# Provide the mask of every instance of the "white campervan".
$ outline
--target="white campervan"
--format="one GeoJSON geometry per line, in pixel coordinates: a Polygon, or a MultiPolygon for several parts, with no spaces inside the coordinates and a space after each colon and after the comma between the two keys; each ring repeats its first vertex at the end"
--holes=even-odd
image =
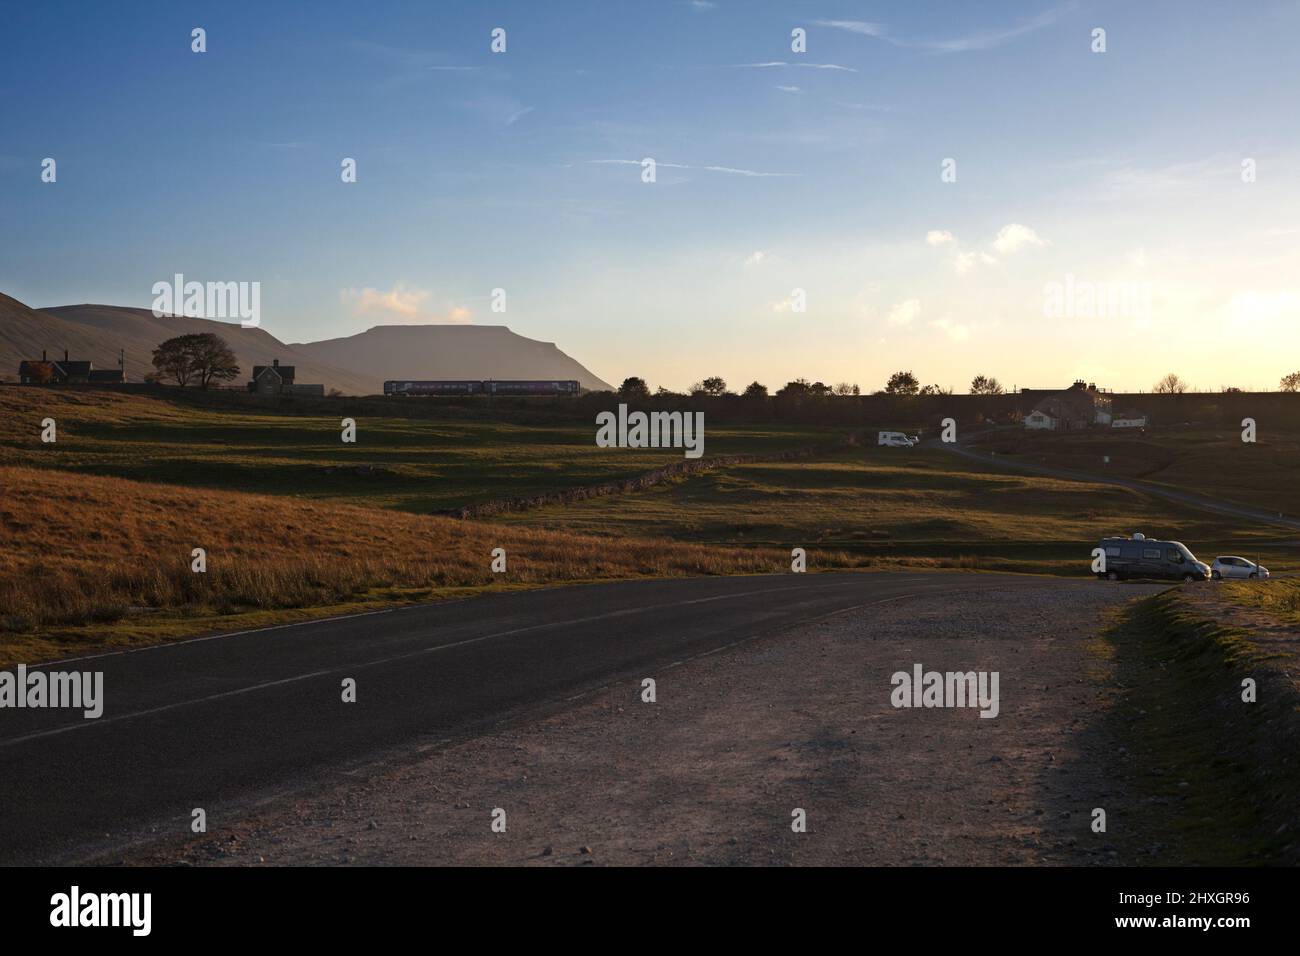
{"type": "Polygon", "coordinates": [[[904,432],[890,431],[880,431],[878,434],[878,446],[905,447],[911,447],[916,443],[916,439],[908,436],[904,432]]]}

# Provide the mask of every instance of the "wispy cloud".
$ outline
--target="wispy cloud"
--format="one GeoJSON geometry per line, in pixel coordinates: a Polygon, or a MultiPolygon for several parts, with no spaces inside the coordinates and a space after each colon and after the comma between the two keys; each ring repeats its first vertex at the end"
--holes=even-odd
{"type": "Polygon", "coordinates": [[[840,102],[835,104],[845,109],[857,111],[892,113],[897,112],[896,108],[889,106],[874,104],[857,103],[847,102],[840,102]]]}
{"type": "Polygon", "coordinates": [[[890,324],[898,326],[908,326],[921,314],[921,304],[919,299],[911,298],[896,304],[888,314],[887,320],[890,324]]]}
{"type": "Polygon", "coordinates": [[[930,323],[934,327],[944,332],[952,341],[959,342],[968,341],[971,337],[973,328],[970,324],[954,319],[949,316],[945,316],[930,323]]]}
{"type": "Polygon", "coordinates": [[[881,24],[872,22],[848,20],[814,20],[814,24],[844,31],[872,37],[887,38],[886,28],[881,24]]]}
{"type": "Polygon", "coordinates": [[[427,78],[430,72],[469,73],[480,72],[482,67],[452,62],[454,58],[439,52],[406,49],[365,41],[354,41],[347,45],[354,51],[371,60],[384,66],[390,73],[385,85],[399,87],[427,78]]]}
{"type": "Polygon", "coordinates": [[[507,127],[511,126],[523,117],[533,112],[535,108],[524,104],[509,95],[485,94],[461,103],[462,106],[478,114],[492,124],[507,127]]]}
{"type": "Polygon", "coordinates": [[[731,64],[727,68],[740,69],[773,69],[793,67],[811,69],[850,72],[857,73],[857,69],[833,63],[810,63],[779,61],[766,61],[753,63],[731,64]]]}
{"type": "MultiPolygon", "coordinates": [[[[717,165],[694,165],[655,161],[656,168],[680,169],[685,170],[700,170],[740,176],[761,178],[778,177],[795,177],[801,175],[796,173],[772,172],[757,171],[748,169],[717,165]]],[[[590,165],[630,165],[641,166],[643,160],[619,159],[598,159],[586,161],[590,165]]]]}
{"type": "Polygon", "coordinates": [[[797,93],[802,92],[801,88],[797,86],[778,85],[774,88],[780,91],[788,93],[797,93]]]}
{"type": "Polygon", "coordinates": [[[973,32],[961,36],[943,39],[921,39],[896,36],[882,23],[852,20],[814,20],[815,25],[878,39],[903,48],[917,49],[935,53],[955,53],[991,49],[1049,26],[1075,7],[1071,3],[1051,9],[1007,27],[973,32]]]}

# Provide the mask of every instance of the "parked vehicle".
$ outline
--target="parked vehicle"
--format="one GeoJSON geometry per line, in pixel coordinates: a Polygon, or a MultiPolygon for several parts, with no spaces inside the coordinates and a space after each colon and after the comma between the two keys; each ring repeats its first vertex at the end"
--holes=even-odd
{"type": "Polygon", "coordinates": [[[1099,577],[1115,580],[1140,578],[1179,579],[1186,581],[1204,581],[1210,578],[1210,567],[1197,559],[1182,542],[1147,539],[1143,534],[1136,534],[1131,538],[1102,538],[1100,545],[1106,555],[1105,572],[1099,572],[1099,577]]]}
{"type": "Polygon", "coordinates": [[[1233,578],[1256,579],[1267,579],[1271,576],[1268,569],[1239,556],[1220,556],[1215,558],[1211,566],[1211,575],[1213,579],[1229,579],[1233,578]]]}
{"type": "Polygon", "coordinates": [[[880,431],[878,434],[878,446],[903,447],[911,447],[916,444],[916,439],[908,436],[904,432],[890,431],[880,431]]]}

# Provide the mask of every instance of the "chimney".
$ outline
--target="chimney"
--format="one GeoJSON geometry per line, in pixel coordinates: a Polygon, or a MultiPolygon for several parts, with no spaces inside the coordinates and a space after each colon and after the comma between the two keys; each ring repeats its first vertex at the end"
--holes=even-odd
{"type": "Polygon", "coordinates": [[[66,364],[69,360],[69,354],[68,350],[65,349],[65,354],[64,361],[66,364]]]}
{"type": "Polygon", "coordinates": [[[46,362],[48,361],[47,356],[47,351],[43,349],[42,354],[42,362],[46,362]]]}
{"type": "Polygon", "coordinates": [[[274,358],[276,359],[273,359],[273,367],[277,367],[277,369],[279,365],[279,361],[278,358],[274,358]]]}

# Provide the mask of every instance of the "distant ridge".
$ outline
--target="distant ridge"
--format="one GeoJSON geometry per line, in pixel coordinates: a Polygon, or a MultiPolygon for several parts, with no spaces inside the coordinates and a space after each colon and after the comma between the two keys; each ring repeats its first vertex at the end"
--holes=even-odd
{"type": "Polygon", "coordinates": [[[354,336],[314,343],[285,344],[262,328],[244,329],[239,324],[181,316],[155,317],[150,309],[87,304],[34,309],[0,292],[0,380],[16,381],[19,362],[48,353],[50,359],[62,358],[65,349],[73,359],[91,360],[97,368],[117,369],[119,350],[124,350],[127,381],[140,381],[152,370],[152,351],[160,342],[179,334],[213,332],[225,339],[237,356],[244,382],[255,365],[271,364],[273,359],[296,367],[296,381],[358,395],[381,393],[383,380],[395,378],[439,379],[577,379],[585,388],[606,389],[610,386],[553,345],[518,336],[503,326],[380,326],[354,336]]]}
{"type": "Polygon", "coordinates": [[[612,387],[551,343],[525,338],[500,325],[390,325],[374,327],[356,335],[312,343],[296,343],[290,347],[321,362],[342,367],[363,378],[372,390],[380,390],[385,379],[570,379],[579,381],[585,389],[606,390],[612,387]]]}

